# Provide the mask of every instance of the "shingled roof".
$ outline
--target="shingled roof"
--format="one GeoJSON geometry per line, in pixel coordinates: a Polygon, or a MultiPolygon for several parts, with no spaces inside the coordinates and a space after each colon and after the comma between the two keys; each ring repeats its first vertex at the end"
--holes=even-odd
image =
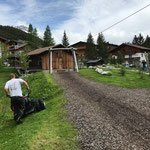
{"type": "Polygon", "coordinates": [[[66,47],[61,44],[57,44],[59,45],[50,46],[42,48],[37,49],[28,53],[29,56],[34,55],[38,55],[47,51],[51,48],[64,48],[66,47]]]}

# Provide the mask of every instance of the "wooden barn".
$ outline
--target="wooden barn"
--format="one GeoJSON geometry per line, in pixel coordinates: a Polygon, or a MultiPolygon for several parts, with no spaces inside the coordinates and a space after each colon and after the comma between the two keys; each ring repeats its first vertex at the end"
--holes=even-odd
{"type": "Polygon", "coordinates": [[[35,50],[28,53],[29,57],[30,55],[31,62],[29,68],[29,70],[40,70],[47,71],[49,70],[51,74],[54,71],[71,71],[76,70],[78,73],[78,68],[77,63],[75,51],[77,49],[71,48],[73,47],[69,48],[64,47],[62,44],[58,44],[60,45],[51,46],[38,49],[35,50]]]}

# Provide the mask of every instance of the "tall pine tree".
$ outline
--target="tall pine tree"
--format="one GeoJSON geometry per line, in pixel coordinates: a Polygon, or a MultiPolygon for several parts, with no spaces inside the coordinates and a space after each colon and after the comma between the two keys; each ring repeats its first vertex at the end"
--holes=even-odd
{"type": "Polygon", "coordinates": [[[64,31],[64,34],[62,40],[62,44],[66,47],[70,46],[69,45],[69,41],[68,38],[66,34],[66,31],[64,31]]]}
{"type": "Polygon", "coordinates": [[[138,37],[135,35],[133,39],[132,44],[137,44],[138,42],[138,37]]]}
{"type": "Polygon", "coordinates": [[[28,31],[28,33],[32,34],[33,32],[33,28],[32,24],[29,24],[28,31]]]}
{"type": "Polygon", "coordinates": [[[138,39],[138,45],[141,45],[142,46],[144,42],[144,38],[140,32],[138,39]]]}
{"type": "Polygon", "coordinates": [[[108,47],[104,37],[102,33],[99,33],[97,40],[97,45],[98,57],[104,61],[106,63],[107,63],[109,54],[108,51],[108,47]]]}
{"type": "Polygon", "coordinates": [[[143,46],[150,48],[150,36],[149,38],[148,34],[144,42],[143,46]]]}
{"type": "Polygon", "coordinates": [[[35,27],[33,30],[33,36],[38,37],[37,29],[35,27]]]}
{"type": "Polygon", "coordinates": [[[133,40],[132,43],[133,44],[140,45],[141,47],[144,43],[144,38],[141,33],[140,33],[138,37],[135,35],[133,40]]]}
{"type": "Polygon", "coordinates": [[[118,64],[122,64],[124,62],[124,58],[121,52],[118,52],[117,62],[118,64]]]}
{"type": "Polygon", "coordinates": [[[93,60],[97,59],[97,53],[96,46],[95,46],[93,37],[91,33],[89,33],[87,40],[86,49],[85,56],[87,60],[93,60]]]}
{"type": "Polygon", "coordinates": [[[55,44],[53,37],[52,39],[52,34],[49,26],[48,24],[44,33],[44,36],[43,47],[50,46],[56,45],[55,44]]]}

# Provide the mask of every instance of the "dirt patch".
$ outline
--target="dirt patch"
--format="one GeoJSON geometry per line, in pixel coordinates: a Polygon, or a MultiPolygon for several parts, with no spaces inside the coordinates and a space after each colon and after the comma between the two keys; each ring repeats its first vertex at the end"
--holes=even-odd
{"type": "Polygon", "coordinates": [[[84,150],[105,150],[103,149],[112,150],[148,150],[150,147],[150,89],[130,89],[122,88],[114,86],[110,86],[99,83],[94,82],[84,78],[75,73],[58,73],[53,76],[56,82],[66,89],[65,93],[65,97],[68,101],[68,105],[65,106],[68,112],[68,119],[75,125],[79,132],[78,138],[80,143],[80,148],[84,150]]]}

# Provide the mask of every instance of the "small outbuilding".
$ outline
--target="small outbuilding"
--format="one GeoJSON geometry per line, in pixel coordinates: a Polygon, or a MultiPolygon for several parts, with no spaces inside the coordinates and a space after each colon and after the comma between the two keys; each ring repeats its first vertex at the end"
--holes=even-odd
{"type": "Polygon", "coordinates": [[[62,44],[58,44],[58,45],[46,47],[38,49],[35,50],[28,53],[29,57],[30,55],[31,62],[29,66],[29,70],[39,70],[48,71],[48,69],[50,73],[58,71],[71,71],[76,70],[78,73],[78,68],[75,51],[76,51],[76,49],[71,47],[69,48],[64,47],[62,44]]]}
{"type": "Polygon", "coordinates": [[[104,62],[103,60],[99,59],[97,60],[89,60],[87,63],[88,68],[90,66],[102,65],[104,62]]]}

